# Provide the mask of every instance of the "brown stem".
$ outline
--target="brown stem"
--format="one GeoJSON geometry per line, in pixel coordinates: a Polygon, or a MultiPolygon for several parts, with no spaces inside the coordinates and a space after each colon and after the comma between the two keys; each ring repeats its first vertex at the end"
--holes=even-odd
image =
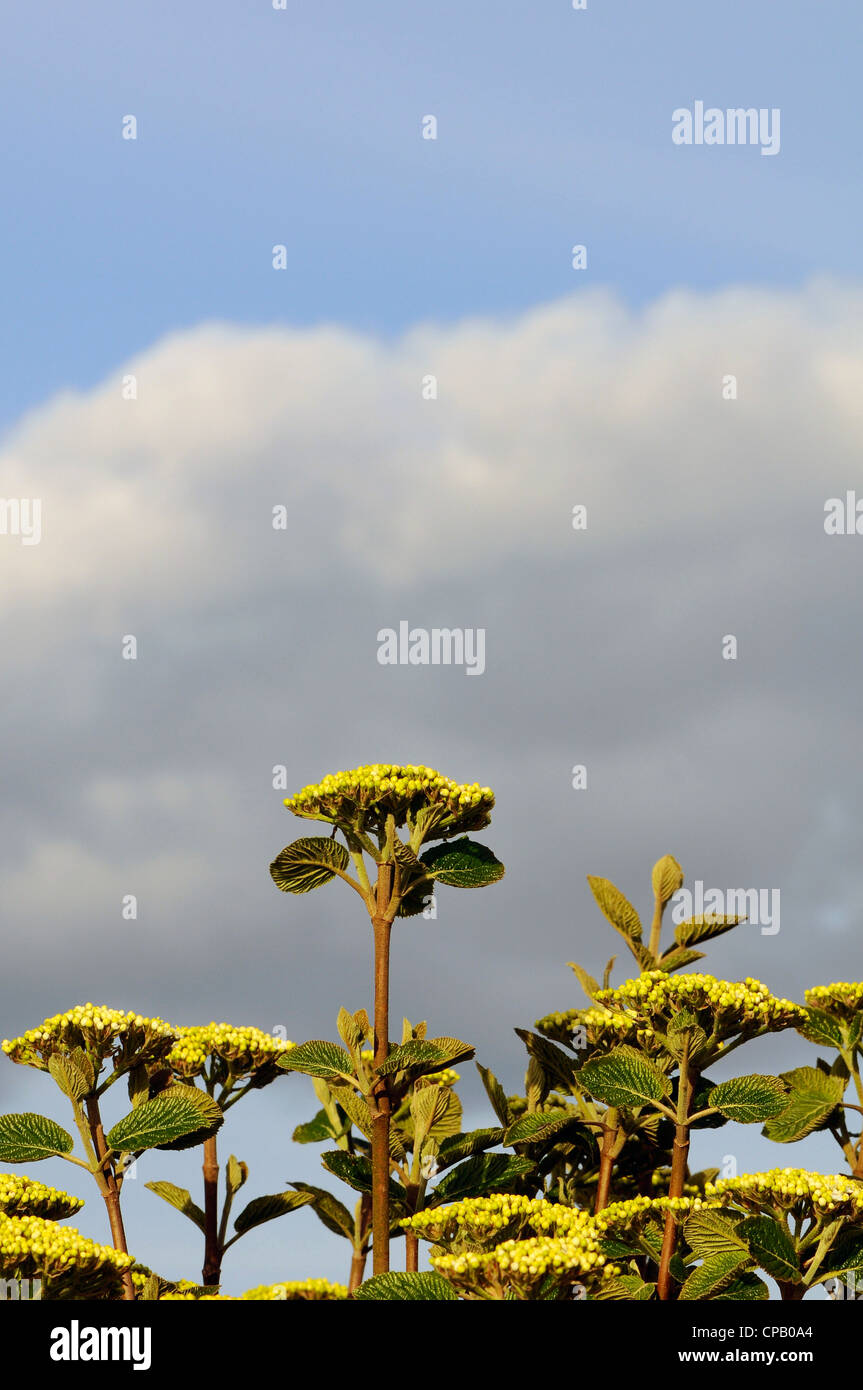
{"type": "Polygon", "coordinates": [[[371,1195],[365,1192],[358,1202],[355,1220],[355,1237],[356,1243],[352,1257],[349,1281],[349,1296],[353,1293],[363,1281],[367,1258],[367,1246],[371,1217],[371,1195]]]}
{"type": "MultiPolygon", "coordinates": [[[[98,1099],[94,1096],[86,1100],[87,1117],[96,1156],[102,1166],[104,1185],[100,1184],[107,1211],[114,1248],[123,1253],[128,1254],[127,1244],[121,1210],[119,1190],[111,1161],[102,1163],[108,1152],[99,1107],[98,1099]]],[[[122,1274],[123,1300],[128,1301],[135,1301],[135,1294],[131,1273],[127,1270],[122,1274]]]]}
{"type": "Polygon", "coordinates": [[[661,936],[664,905],[660,897],[656,895],[648,949],[654,958],[658,960],[661,936]]]}
{"type": "Polygon", "coordinates": [[[603,1135],[600,1153],[600,1163],[594,1210],[596,1214],[608,1205],[615,1155],[615,1149],[618,1132],[617,1117],[616,1111],[610,1109],[606,1115],[606,1122],[603,1127],[603,1135]]]}
{"type": "Polygon", "coordinates": [[[360,1252],[354,1251],[351,1263],[348,1291],[351,1295],[363,1282],[367,1256],[365,1252],[360,1252]]]}
{"type": "MultiPolygon", "coordinates": [[[[375,1275],[388,1272],[390,1265],[389,1257],[390,1103],[389,1086],[385,1077],[376,1084],[374,1092],[375,1111],[372,1121],[372,1203],[373,1271],[375,1275]]],[[[388,1056],[389,972],[390,937],[392,924],[385,914],[389,905],[393,880],[393,863],[379,864],[376,888],[376,913],[373,918],[375,958],[374,1007],[374,1066],[381,1067],[388,1056]]]]}
{"type": "Polygon", "coordinates": [[[417,1235],[411,1232],[405,1232],[406,1250],[406,1259],[405,1266],[406,1272],[418,1273],[419,1255],[419,1239],[417,1235]]]}
{"type": "Polygon", "coordinates": [[[203,1149],[204,1206],[205,1222],[205,1252],[202,1273],[202,1283],[208,1286],[217,1285],[220,1281],[222,1252],[220,1246],[218,1231],[218,1181],[219,1171],[217,1141],[215,1135],[204,1140],[203,1149]]]}
{"type": "Polygon", "coordinates": [[[782,1301],[803,1301],[807,1292],[807,1287],[804,1283],[777,1280],[777,1284],[779,1288],[782,1301]]]}
{"type": "MultiPolygon", "coordinates": [[[[692,1082],[688,1073],[688,1046],[680,1063],[678,1089],[677,1121],[673,1146],[671,1173],[668,1194],[670,1198],[681,1197],[684,1191],[689,1147],[689,1128],[687,1123],[692,1089],[692,1082]]],[[[668,1209],[666,1216],[657,1285],[658,1299],[668,1300],[672,1290],[672,1280],[670,1264],[676,1248],[677,1226],[674,1210],[668,1209]]]]}

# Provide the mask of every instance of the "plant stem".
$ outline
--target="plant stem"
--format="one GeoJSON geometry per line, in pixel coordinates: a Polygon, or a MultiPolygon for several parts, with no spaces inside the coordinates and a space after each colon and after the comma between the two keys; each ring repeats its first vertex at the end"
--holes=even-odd
{"type": "MultiPolygon", "coordinates": [[[[672,1154],[672,1165],[668,1196],[673,1198],[682,1196],[686,1178],[689,1141],[688,1113],[692,1088],[692,1082],[689,1075],[689,1043],[687,1038],[679,1066],[677,1116],[672,1154]]],[[[675,1212],[669,1208],[666,1215],[657,1286],[658,1299],[668,1300],[672,1290],[670,1263],[675,1252],[677,1231],[675,1212]]]]}
{"type": "Polygon", "coordinates": [[[654,959],[658,959],[661,936],[662,920],[664,909],[664,905],[660,897],[656,894],[654,911],[648,948],[654,959]]]}
{"type": "MultiPolygon", "coordinates": [[[[112,1166],[108,1162],[102,1169],[105,1184],[99,1183],[107,1211],[114,1249],[128,1255],[127,1244],[121,1210],[119,1192],[112,1166]]],[[[85,1101],[91,1138],[97,1159],[103,1164],[108,1152],[103,1129],[98,1100],[94,1095],[85,1101]]],[[[135,1301],[135,1293],[131,1274],[128,1270],[122,1273],[123,1301],[135,1301]]]]}
{"type": "Polygon", "coordinates": [[[366,1262],[367,1257],[365,1252],[355,1250],[352,1257],[348,1289],[350,1295],[361,1285],[363,1281],[366,1262]]]}
{"type": "Polygon", "coordinates": [[[782,1301],[802,1301],[807,1293],[807,1287],[804,1283],[776,1280],[780,1291],[782,1301]]]}
{"type": "Polygon", "coordinates": [[[600,1154],[600,1165],[594,1209],[594,1213],[598,1213],[608,1205],[614,1163],[616,1142],[618,1131],[618,1117],[616,1108],[609,1108],[606,1112],[600,1154]]]}
{"type": "Polygon", "coordinates": [[[363,1282],[367,1258],[368,1236],[371,1215],[371,1195],[364,1192],[357,1204],[355,1219],[355,1242],[351,1264],[348,1291],[350,1296],[363,1282]]]}
{"type": "MultiPolygon", "coordinates": [[[[390,1117],[391,1103],[387,1078],[380,1078],[374,1089],[375,1112],[372,1119],[372,1189],[373,1271],[375,1275],[389,1271],[389,1245],[390,1117]]],[[[392,921],[387,916],[392,889],[394,865],[392,861],[379,863],[376,890],[376,912],[373,918],[375,962],[374,1001],[374,1064],[377,1069],[387,1060],[389,1046],[389,958],[392,921]]]]}
{"type": "Polygon", "coordinates": [[[218,1224],[218,1179],[219,1171],[217,1141],[215,1135],[204,1140],[203,1149],[204,1206],[205,1222],[205,1252],[202,1273],[202,1284],[209,1286],[216,1285],[220,1283],[222,1250],[220,1246],[218,1224]]]}

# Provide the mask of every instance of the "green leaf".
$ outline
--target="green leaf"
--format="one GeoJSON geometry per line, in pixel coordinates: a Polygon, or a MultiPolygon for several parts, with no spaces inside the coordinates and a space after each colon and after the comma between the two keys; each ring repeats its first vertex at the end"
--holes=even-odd
{"type": "MultiPolygon", "coordinates": [[[[187,1100],[198,1108],[199,1116],[198,1126],[186,1134],[171,1141],[155,1146],[162,1150],[179,1151],[198,1146],[215,1134],[223,1122],[223,1113],[217,1101],[203,1090],[193,1084],[173,1082],[158,1093],[159,1098],[175,1096],[187,1100]]],[[[147,1102],[139,1099],[136,1109],[147,1102]]]]}
{"type": "Polygon", "coordinates": [[[863,1273],[863,1232],[851,1230],[847,1230],[842,1233],[829,1250],[823,1266],[817,1273],[816,1282],[823,1283],[829,1278],[842,1277],[852,1272],[863,1273]]]}
{"type": "Polygon", "coordinates": [[[410,1040],[394,1048],[377,1071],[380,1076],[392,1075],[399,1071],[408,1070],[417,1076],[431,1074],[473,1056],[475,1049],[470,1045],[448,1036],[422,1040],[416,1039],[410,1040]]]}
{"type": "Polygon", "coordinates": [[[634,1108],[665,1099],[671,1090],[670,1080],[639,1051],[629,1046],[619,1046],[604,1056],[587,1063],[580,1069],[579,1080],[589,1093],[608,1105],[634,1108]]]}
{"type": "Polygon", "coordinates": [[[600,988],[599,982],[585,970],[575,962],[568,962],[569,967],[573,970],[588,1000],[593,1003],[595,999],[595,995],[599,992],[600,988]]]}
{"type": "Polygon", "coordinates": [[[746,919],[738,916],[725,916],[714,914],[707,914],[693,917],[679,923],[675,930],[675,939],[680,946],[687,947],[713,939],[731,930],[746,919]]]}
{"type": "Polygon", "coordinates": [[[844,1041],[842,1024],[821,1008],[806,1008],[807,1020],[798,1026],[798,1031],[808,1040],[816,1044],[823,1045],[837,1049],[842,1048],[844,1041]]]}
{"type": "Polygon", "coordinates": [[[330,1080],[351,1077],[353,1072],[353,1064],[350,1055],[336,1044],[323,1040],[313,1040],[302,1044],[281,1055],[278,1065],[284,1070],[301,1072],[308,1075],[320,1077],[330,1080]]]}
{"type": "Polygon", "coordinates": [[[695,1255],[701,1258],[708,1258],[713,1255],[748,1249],[746,1244],[737,1233],[737,1225],[725,1215],[708,1207],[694,1212],[686,1221],[683,1227],[685,1239],[695,1255]]]}
{"type": "MultiPolygon", "coordinates": [[[[717,1083],[703,1074],[697,1080],[692,1094],[689,1108],[691,1115],[709,1107],[709,1095],[717,1083]]],[[[728,1118],[719,1111],[696,1120],[692,1126],[692,1130],[720,1128],[728,1124],[728,1118]]],[[[672,1107],[676,1109],[678,1094],[678,1078],[674,1077],[672,1084],[672,1107]]]]}
{"type": "Polygon", "coordinates": [[[578,1117],[574,1112],[558,1109],[553,1109],[548,1111],[524,1114],[505,1130],[503,1142],[508,1146],[523,1143],[535,1143],[543,1141],[567,1125],[576,1122],[578,1117]]]}
{"type": "Polygon", "coordinates": [[[292,1136],[293,1141],[301,1144],[314,1143],[330,1140],[335,1136],[326,1112],[321,1108],[312,1120],[298,1125],[294,1130],[292,1136]]]}
{"type": "Polygon", "coordinates": [[[350,861],[348,850],[339,842],[329,837],[305,837],[297,840],[282,850],[270,866],[270,872],[274,882],[281,891],[299,894],[311,891],[331,881],[338,871],[345,872],[350,861]]]}
{"type": "Polygon", "coordinates": [[[135,1108],[109,1131],[106,1137],[108,1147],[117,1151],[137,1151],[159,1146],[201,1130],[201,1105],[191,1098],[169,1091],[144,1102],[135,1108]]]}
{"type": "Polygon", "coordinates": [[[511,1155],[482,1153],[469,1158],[451,1170],[437,1185],[425,1206],[437,1206],[444,1202],[455,1202],[465,1198],[482,1196],[486,1193],[505,1191],[508,1184],[533,1172],[535,1167],[531,1160],[511,1155]]]}
{"type": "Polygon", "coordinates": [[[594,1301],[647,1301],[653,1298],[656,1290],[656,1283],[647,1283],[638,1274],[627,1274],[608,1279],[603,1281],[593,1296],[594,1301]]]}
{"type": "Polygon", "coordinates": [[[67,1058],[56,1053],[48,1059],[47,1067],[50,1074],[64,1095],[76,1102],[88,1094],[90,1087],[87,1078],[78,1067],[67,1058]]]}
{"type": "Polygon", "coordinates": [[[704,953],[686,948],[674,947],[665,953],[656,964],[656,968],[668,973],[685,968],[689,964],[704,957],[704,953]]]}
{"type": "Polygon", "coordinates": [[[413,1141],[415,1149],[421,1148],[427,1138],[438,1140],[459,1133],[461,1118],[461,1105],[451,1088],[428,1086],[415,1091],[410,1103],[410,1111],[413,1124],[413,1141]]]}
{"type": "Polygon", "coordinates": [[[337,1029],[342,1040],[349,1052],[353,1055],[360,1046],[362,1040],[359,1028],[352,1014],[343,1007],[339,1010],[337,1021],[337,1029]]]}
{"type": "Polygon", "coordinates": [[[438,883],[459,888],[472,888],[489,885],[504,877],[504,866],[487,847],[464,837],[435,847],[425,852],[419,861],[438,883]]]}
{"type": "Polygon", "coordinates": [[[629,942],[641,942],[642,928],[638,914],[632,905],[614,884],[605,878],[588,875],[587,880],[597,903],[606,918],[617,931],[629,942]]]}
{"type": "Polygon", "coordinates": [[[145,1186],[159,1196],[170,1205],[186,1216],[203,1231],[205,1230],[205,1214],[194,1202],[189,1191],[167,1181],[146,1182],[145,1186]]]}
{"type": "Polygon", "coordinates": [[[355,1226],[354,1217],[342,1203],[326,1190],[301,1182],[294,1181],[290,1185],[300,1192],[311,1194],[312,1200],[311,1204],[316,1214],[327,1229],[334,1233],[345,1237],[353,1242],[355,1235],[355,1226]]]}
{"type": "Polygon", "coordinates": [[[0,1115],[0,1161],[13,1164],[40,1160],[61,1154],[69,1154],[73,1148],[73,1139],[63,1128],[47,1117],[31,1112],[0,1115]]]}
{"type": "Polygon", "coordinates": [[[770,1298],[768,1286],[752,1271],[744,1271],[738,1275],[727,1285],[712,1297],[714,1301],[764,1301],[770,1298]]]}
{"type": "Polygon", "coordinates": [[[238,1160],[234,1155],[230,1155],[226,1169],[226,1184],[228,1191],[234,1194],[244,1185],[248,1177],[248,1165],[244,1162],[238,1160]]]}
{"type": "Polygon", "coordinates": [[[704,1030],[699,1024],[696,1015],[687,1008],[681,1008],[671,1020],[666,1031],[666,1045],[676,1058],[682,1058],[687,1049],[691,1057],[703,1047],[707,1040],[707,1036],[704,1030]]]}
{"type": "Polygon", "coordinates": [[[238,1235],[245,1234],[248,1230],[289,1213],[314,1201],[313,1193],[305,1191],[275,1194],[257,1198],[250,1202],[237,1217],[234,1223],[234,1228],[238,1235]]]}
{"type": "Polygon", "coordinates": [[[490,1069],[484,1067],[477,1062],[476,1066],[495,1114],[503,1126],[508,1125],[512,1118],[510,1109],[504,1089],[490,1069]]]}
{"type": "Polygon", "coordinates": [[[133,1108],[141,1104],[149,1098],[150,1081],[148,1069],[145,1063],[139,1063],[129,1070],[127,1084],[127,1089],[130,1102],[133,1108]]]}
{"type": "Polygon", "coordinates": [[[664,906],[681,887],[684,880],[683,870],[677,860],[672,855],[665,855],[657,861],[653,868],[651,878],[654,894],[664,906]]]}
{"type": "MultiPolygon", "coordinates": [[[[321,1157],[322,1164],[326,1169],[355,1190],[363,1194],[372,1194],[372,1172],[370,1160],[364,1156],[351,1154],[341,1150],[327,1151],[321,1157]]],[[[401,1215],[406,1214],[404,1189],[390,1179],[389,1190],[391,1211],[401,1215]]]]}
{"type": "Polygon", "coordinates": [[[365,1282],[354,1292],[354,1298],[367,1301],[459,1301],[458,1296],[450,1283],[442,1276],[432,1272],[414,1273],[391,1272],[375,1276],[365,1282]]]}
{"type": "Polygon", "coordinates": [[[765,1136],[780,1143],[794,1142],[824,1126],[844,1094],[845,1082],[841,1076],[826,1074],[814,1067],[801,1067],[780,1075],[790,1088],[783,1110],[769,1119],[764,1130],[765,1136]]]}
{"type": "Polygon", "coordinates": [[[785,1281],[798,1282],[801,1277],[799,1259],[793,1242],[785,1227],[768,1215],[758,1215],[746,1219],[738,1227],[738,1234],[746,1240],[753,1259],[769,1276],[785,1281]]]}
{"type": "Polygon", "coordinates": [[[742,1124],[761,1122],[781,1112],[787,1104],[787,1089],[784,1082],[778,1077],[754,1074],[740,1077],[721,1083],[713,1088],[708,1095],[708,1104],[718,1109],[728,1118],[742,1124]]]}
{"type": "Polygon", "coordinates": [[[720,1291],[730,1283],[735,1273],[750,1258],[745,1250],[729,1250],[709,1256],[690,1274],[680,1289],[679,1301],[695,1301],[715,1298],[720,1291]]]}
{"type": "Polygon", "coordinates": [[[456,1134],[441,1141],[436,1160],[439,1173],[472,1154],[485,1151],[503,1142],[504,1136],[504,1128],[487,1128],[464,1133],[456,1134]]]}
{"type": "Polygon", "coordinates": [[[524,1043],[530,1056],[536,1060],[550,1084],[550,1089],[569,1088],[575,1076],[577,1065],[576,1060],[565,1053],[553,1043],[545,1038],[528,1030],[516,1028],[515,1033],[524,1043]]]}

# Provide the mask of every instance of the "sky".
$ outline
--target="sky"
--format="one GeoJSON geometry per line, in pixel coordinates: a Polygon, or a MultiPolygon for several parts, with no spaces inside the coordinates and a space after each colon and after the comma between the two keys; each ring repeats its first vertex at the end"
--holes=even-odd
{"type": "MultiPolygon", "coordinates": [[[[495,789],[498,807],[485,838],[508,867],[503,882],[479,894],[442,893],[436,922],[405,921],[394,937],[393,1013],[468,1040],[513,1091],[521,1086],[525,1055],[512,1030],[581,1000],[567,960],[599,973],[617,942],[592,903],[585,875],[608,875],[647,913],[651,863],[668,852],[706,886],[780,891],[780,931],[747,926],[713,944],[706,965],[727,979],[755,975],[781,995],[860,974],[860,537],[825,534],[824,503],[861,485],[863,336],[856,84],[861,15],[851,3],[684,5],[474,3],[272,6],[271,0],[113,6],[93,1],[84,10],[14,11],[4,18],[4,371],[0,380],[0,497],[41,500],[40,543],[0,534],[4,794],[0,912],[4,1037],[86,999],[187,1023],[223,1018],[305,1038],[333,1036],[336,1011],[370,1004],[369,924],[339,883],[301,899],[277,894],[267,865],[304,827],[283,808],[273,769],[285,767],[289,792],[333,770],[373,761],[421,762],[495,789]],[[380,665],[377,633],[400,624],[485,631],[485,669],[380,665]],[[671,113],[696,104],[781,111],[781,147],[674,144],[671,113]],[[138,920],[122,919],[127,894],[138,898],[138,920]]],[[[250,1196],[322,1177],[317,1150],[290,1144],[292,1128],[317,1108],[308,1082],[288,1076],[231,1112],[222,1147],[251,1162],[250,1196]]],[[[304,1210],[247,1237],[227,1257],[227,1291],[282,1278],[347,1276],[347,1250],[304,1210]]],[[[171,1276],[196,1274],[198,1233],[142,1187],[156,1177],[197,1185],[194,1157],[158,1154],[126,1189],[130,1249],[171,1276]]],[[[698,1163],[839,1165],[820,1135],[782,1153],[749,1127],[702,1133],[698,1163]]],[[[0,1107],[64,1113],[50,1082],[7,1064],[0,1071],[0,1107]]],[[[752,1045],[752,1070],[812,1062],[810,1046],[788,1037],[752,1045]]],[[[490,1121],[470,1063],[461,1087],[470,1124],[490,1121]]],[[[95,1195],[78,1224],[104,1238],[95,1195]]],[[[64,1164],[37,1173],[69,1187],[64,1164]]]]}

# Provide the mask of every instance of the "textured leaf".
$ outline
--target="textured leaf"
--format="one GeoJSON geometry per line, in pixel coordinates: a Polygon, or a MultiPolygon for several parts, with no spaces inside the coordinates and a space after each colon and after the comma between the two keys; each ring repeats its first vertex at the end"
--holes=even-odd
{"type": "Polygon", "coordinates": [[[817,1282],[821,1283],[830,1278],[843,1276],[855,1271],[858,1275],[863,1274],[863,1231],[846,1230],[834,1243],[827,1254],[824,1264],[817,1273],[817,1282]]]}
{"type": "Polygon", "coordinates": [[[736,1224],[725,1215],[713,1209],[707,1208],[694,1212],[686,1221],[683,1228],[686,1240],[695,1255],[701,1258],[707,1258],[715,1254],[746,1250],[746,1244],[737,1233],[736,1224]]]}
{"type": "Polygon", "coordinates": [[[537,1062],[548,1079],[551,1089],[568,1088],[574,1079],[577,1067],[576,1060],[565,1053],[552,1042],[528,1030],[516,1028],[515,1032],[524,1043],[528,1052],[537,1062]]]}
{"type": "Polygon", "coordinates": [[[588,882],[595,899],[605,917],[622,936],[632,942],[640,942],[642,935],[642,927],[637,911],[614,884],[602,877],[588,876],[588,882]]]}
{"type": "Polygon", "coordinates": [[[301,1072],[308,1075],[337,1080],[343,1076],[351,1077],[353,1070],[353,1064],[349,1054],[336,1044],[322,1040],[313,1040],[292,1048],[289,1052],[282,1054],[278,1064],[284,1070],[301,1072]]]}
{"type": "Polygon", "coordinates": [[[503,1143],[509,1146],[521,1143],[534,1143],[543,1141],[561,1129],[577,1120],[577,1115],[573,1112],[556,1109],[547,1111],[521,1115],[505,1132],[503,1143]]]}
{"type": "MultiPolygon", "coordinates": [[[[355,1125],[366,1138],[371,1138],[372,1126],[371,1112],[366,1101],[361,1097],[349,1086],[332,1086],[332,1094],[353,1125],[355,1125]]],[[[395,1131],[391,1130],[391,1140],[395,1131]]]]}
{"type": "Polygon", "coordinates": [[[440,1172],[474,1153],[483,1152],[503,1142],[504,1136],[504,1128],[489,1128],[456,1134],[441,1141],[437,1157],[437,1167],[440,1172]]]}
{"type": "Polygon", "coordinates": [[[845,1082],[841,1076],[825,1074],[816,1068],[801,1067],[781,1075],[789,1085],[790,1089],[783,1111],[769,1118],[763,1133],[776,1142],[795,1142],[823,1126],[844,1094],[845,1082]]]}
{"type": "Polygon", "coordinates": [[[720,1291],[730,1283],[736,1272],[749,1258],[746,1250],[729,1250],[709,1256],[686,1279],[679,1292],[679,1301],[691,1301],[715,1298],[720,1291]]]}
{"type": "Polygon", "coordinates": [[[159,1095],[139,1105],[113,1127],[106,1136],[108,1146],[117,1151],[134,1151],[152,1148],[193,1133],[201,1129],[201,1106],[191,1098],[168,1092],[159,1095]]]}
{"type": "Polygon", "coordinates": [[[677,860],[671,855],[665,855],[657,861],[653,868],[651,878],[654,894],[664,906],[682,886],[684,879],[683,871],[677,860]]]}
{"type": "Polygon", "coordinates": [[[455,1202],[464,1198],[481,1196],[487,1193],[505,1191],[508,1184],[533,1172],[535,1166],[531,1160],[513,1155],[482,1153],[469,1158],[448,1172],[435,1188],[430,1200],[425,1204],[436,1206],[444,1202],[455,1202]]]}
{"type": "Polygon", "coordinates": [[[129,1099],[133,1109],[150,1098],[150,1080],[147,1065],[140,1063],[129,1070],[127,1081],[127,1087],[129,1099]]]}
{"type": "Polygon", "coordinates": [[[305,837],[297,840],[282,850],[270,866],[270,872],[274,882],[281,891],[299,894],[311,891],[331,881],[336,875],[337,870],[344,872],[350,861],[348,850],[336,840],[326,837],[305,837]]]}
{"type": "Polygon", "coordinates": [[[680,946],[687,947],[713,939],[731,930],[746,919],[738,916],[724,916],[716,914],[705,914],[687,919],[677,925],[675,931],[675,939],[680,946]]]}
{"type": "Polygon", "coordinates": [[[294,1130],[292,1136],[293,1141],[303,1144],[332,1140],[334,1136],[332,1127],[325,1111],[321,1108],[312,1120],[298,1125],[294,1130]]]}
{"type": "Polygon", "coordinates": [[[487,847],[465,837],[432,848],[421,856],[420,862],[438,883],[459,888],[471,888],[488,885],[497,881],[504,876],[504,866],[487,847]]]}
{"type": "Polygon", "coordinates": [[[594,1096],[608,1105],[635,1108],[667,1097],[671,1088],[670,1080],[639,1051],[629,1046],[619,1046],[607,1054],[584,1065],[579,1074],[580,1083],[594,1096]]]}
{"type": "Polygon", "coordinates": [[[145,1186],[187,1217],[204,1232],[205,1229],[205,1214],[194,1202],[189,1191],[170,1182],[165,1181],[147,1182],[145,1186]]]}
{"type": "Polygon", "coordinates": [[[703,1047],[707,1040],[706,1032],[699,1024],[696,1016],[690,1009],[682,1008],[672,1019],[666,1031],[666,1044],[675,1057],[682,1058],[688,1047],[690,1056],[703,1047]]]}
{"type": "Polygon", "coordinates": [[[682,969],[695,961],[704,957],[704,953],[687,948],[675,947],[665,953],[656,964],[656,968],[668,973],[682,969]]]}
{"type": "Polygon", "coordinates": [[[0,1115],[0,1161],[13,1164],[24,1162],[38,1161],[55,1155],[71,1153],[74,1141],[67,1131],[50,1119],[32,1111],[0,1115]]]}
{"type": "Polygon", "coordinates": [[[787,1089],[784,1082],[778,1077],[753,1074],[732,1079],[715,1086],[708,1095],[708,1104],[719,1109],[727,1118],[743,1124],[761,1122],[781,1112],[787,1104],[787,1089]]]}
{"type": "Polygon", "coordinates": [[[326,1190],[301,1182],[292,1182],[291,1186],[300,1192],[311,1194],[312,1200],[311,1204],[316,1214],[323,1224],[333,1233],[344,1236],[353,1241],[355,1233],[354,1217],[342,1203],[326,1190]]]}
{"type": "MultiPolygon", "coordinates": [[[[198,1126],[186,1134],[168,1142],[155,1146],[162,1150],[179,1151],[198,1146],[214,1135],[223,1122],[223,1113],[217,1101],[196,1085],[173,1082],[158,1093],[159,1097],[176,1096],[188,1101],[198,1108],[199,1116],[198,1126]]],[[[147,1103],[141,1099],[137,1106],[147,1103]]]]}
{"type": "MultiPolygon", "coordinates": [[[[694,1113],[709,1107],[709,1095],[717,1083],[708,1077],[703,1075],[697,1079],[690,1102],[690,1113],[694,1113]]],[[[729,1123],[728,1118],[717,1111],[695,1121],[692,1126],[692,1130],[720,1128],[729,1123]]],[[[678,1094],[678,1076],[672,1082],[671,1105],[676,1109],[678,1094]]]]}
{"type": "Polygon", "coordinates": [[[430,1074],[473,1056],[475,1049],[470,1045],[453,1038],[440,1037],[423,1040],[410,1040],[393,1049],[385,1061],[377,1070],[380,1076],[392,1075],[401,1070],[409,1070],[418,1076],[430,1074]]]}
{"type": "Polygon", "coordinates": [[[48,1071],[64,1095],[73,1100],[79,1100],[88,1094],[90,1089],[87,1076],[67,1058],[56,1053],[48,1059],[47,1065],[48,1071]]]}
{"type": "Polygon", "coordinates": [[[484,1068],[481,1064],[476,1063],[477,1068],[489,1099],[496,1116],[504,1127],[510,1123],[512,1116],[504,1089],[490,1069],[484,1068]]]}
{"type": "Polygon", "coordinates": [[[275,1194],[257,1198],[250,1202],[237,1217],[234,1223],[234,1229],[240,1235],[253,1228],[297,1209],[314,1201],[313,1195],[307,1191],[275,1194]]]}
{"type": "Polygon", "coordinates": [[[349,1052],[353,1053],[359,1048],[361,1041],[360,1031],[352,1014],[342,1007],[339,1011],[337,1022],[337,1029],[342,1040],[349,1052]]]}
{"type": "Polygon", "coordinates": [[[653,1298],[656,1290],[656,1284],[645,1282],[640,1275],[626,1274],[603,1281],[593,1296],[595,1301],[647,1301],[653,1298]]]}
{"type": "Polygon", "coordinates": [[[442,1138],[458,1133],[460,1129],[461,1109],[459,1104],[457,1115],[452,1105],[453,1098],[457,1100],[450,1088],[430,1087],[421,1088],[415,1092],[410,1104],[410,1111],[413,1122],[415,1148],[421,1145],[428,1138],[442,1138]]]}
{"type": "Polygon", "coordinates": [[[711,1297],[715,1301],[764,1301],[770,1298],[769,1287],[752,1271],[744,1271],[738,1275],[727,1285],[711,1297]]]}
{"type": "MultiPolygon", "coordinates": [[[[322,1163],[326,1169],[355,1190],[363,1194],[372,1194],[372,1173],[370,1160],[360,1155],[353,1155],[341,1150],[327,1151],[322,1156],[322,1163]]],[[[391,1180],[389,1186],[390,1204],[391,1210],[401,1215],[405,1215],[405,1200],[404,1189],[391,1180]]]]}
{"type": "Polygon", "coordinates": [[[769,1275],[777,1279],[796,1282],[800,1279],[799,1260],[793,1242],[785,1228],[770,1216],[759,1215],[745,1219],[738,1228],[739,1235],[746,1240],[754,1261],[769,1275]]]}
{"type": "Polygon", "coordinates": [[[432,1272],[414,1273],[391,1272],[375,1276],[365,1282],[354,1292],[354,1298],[366,1301],[458,1301],[458,1296],[449,1282],[442,1276],[432,1272]]]}
{"type": "Polygon", "coordinates": [[[825,1011],[818,1008],[806,1008],[807,1020],[798,1026],[798,1031],[808,1040],[814,1043],[838,1049],[842,1047],[844,1041],[842,1024],[825,1011]]]}

